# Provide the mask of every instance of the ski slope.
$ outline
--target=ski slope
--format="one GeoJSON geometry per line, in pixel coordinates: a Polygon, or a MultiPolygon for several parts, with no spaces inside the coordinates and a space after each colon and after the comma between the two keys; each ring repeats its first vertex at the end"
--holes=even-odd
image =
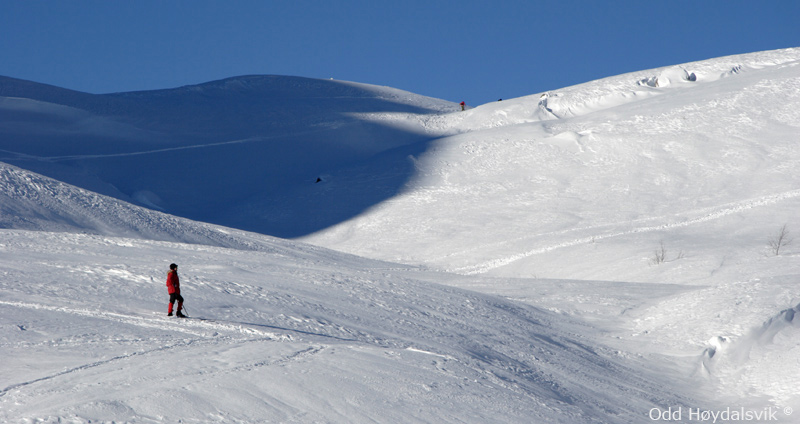
{"type": "Polygon", "coordinates": [[[644,411],[663,405],[690,405],[693,398],[685,391],[678,395],[663,385],[667,379],[648,368],[647,362],[602,344],[597,335],[577,319],[516,302],[440,284],[443,275],[271,239],[250,250],[66,232],[3,230],[1,276],[3,383],[0,392],[0,419],[6,422],[54,421],[83,422],[527,422],[636,422],[644,411]],[[179,263],[189,319],[167,318],[163,266],[171,261],[179,263]]]}
{"type": "Polygon", "coordinates": [[[800,49],[790,49],[719,58],[622,75],[461,111],[456,105],[386,87],[289,77],[249,76],[155,92],[91,95],[3,77],[0,86],[0,422],[459,422],[648,423],[681,411],[683,422],[711,422],[724,411],[748,412],[751,422],[794,422],[800,401],[797,394],[800,252],[795,241],[774,254],[769,245],[784,224],[796,237],[800,187],[796,171],[800,154],[800,49]],[[166,269],[178,262],[190,320],[166,318],[166,269]]]}

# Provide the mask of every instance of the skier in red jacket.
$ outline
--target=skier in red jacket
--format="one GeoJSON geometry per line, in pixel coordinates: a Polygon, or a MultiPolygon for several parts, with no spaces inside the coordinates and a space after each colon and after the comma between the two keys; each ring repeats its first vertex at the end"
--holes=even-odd
{"type": "Polygon", "coordinates": [[[179,317],[186,317],[182,312],[183,298],[180,294],[180,285],[177,271],[178,265],[173,263],[170,266],[166,283],[170,297],[168,312],[168,316],[173,316],[173,306],[176,300],[178,301],[176,316],[179,317]]]}

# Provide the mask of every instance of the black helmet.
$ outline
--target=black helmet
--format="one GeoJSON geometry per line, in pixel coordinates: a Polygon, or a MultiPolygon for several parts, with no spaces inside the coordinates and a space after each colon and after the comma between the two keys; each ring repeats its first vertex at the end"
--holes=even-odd
{"type": "Polygon", "coordinates": [[[178,265],[174,263],[173,262],[170,266],[170,270],[171,268],[172,270],[177,269],[178,265]]]}

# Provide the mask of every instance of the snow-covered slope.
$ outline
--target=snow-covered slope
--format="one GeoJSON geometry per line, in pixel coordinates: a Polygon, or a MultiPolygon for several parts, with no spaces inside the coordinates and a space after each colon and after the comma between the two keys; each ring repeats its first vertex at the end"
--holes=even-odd
{"type": "Polygon", "coordinates": [[[352,256],[293,242],[192,221],[135,206],[2,163],[0,173],[0,255],[0,354],[3,358],[0,392],[0,419],[4,422],[318,422],[632,422],[661,405],[699,405],[694,393],[653,368],[650,362],[604,344],[596,331],[576,320],[539,308],[444,285],[452,276],[352,256]],[[165,318],[164,268],[172,261],[180,264],[188,314],[198,317],[183,321],[165,318]]]}
{"type": "MultiPolygon", "coordinates": [[[[0,162],[0,228],[99,235],[195,244],[244,250],[275,251],[277,245],[272,237],[195,221],[155,211],[92,192],[22,169],[0,162]]],[[[281,244],[291,246],[303,246],[283,240],[281,244]]],[[[308,245],[307,249],[316,249],[308,245]]]]}
{"type": "Polygon", "coordinates": [[[744,243],[754,251],[772,231],[795,217],[800,193],[800,175],[793,171],[800,168],[800,49],[730,57],[618,76],[539,95],[481,106],[453,117],[450,123],[460,134],[436,140],[427,152],[414,158],[417,173],[402,193],[349,221],[305,238],[309,242],[368,256],[403,262],[429,265],[462,273],[490,272],[495,275],[650,281],[647,258],[663,239],[669,249],[692,255],[691,261],[710,261],[701,271],[705,274],[722,258],[707,258],[708,249],[697,246],[718,243],[717,236],[737,236],[736,249],[744,243]],[[602,255],[606,266],[597,267],[595,258],[602,255]],[[674,76],[694,75],[691,81],[674,76]],[[648,243],[639,246],[632,238],[648,243]]]}
{"type": "Polygon", "coordinates": [[[0,208],[0,419],[12,422],[72,421],[191,422],[651,422],[680,411],[684,420],[732,410],[760,414],[749,422],[792,422],[800,401],[797,395],[800,255],[796,242],[770,249],[785,224],[791,241],[798,230],[800,137],[800,48],[715,59],[628,74],[460,111],[454,105],[388,88],[288,77],[243,77],[172,90],[95,96],[9,79],[0,79],[0,162],[0,208]],[[208,320],[167,320],[163,274],[170,262],[180,263],[189,313],[208,320]],[[294,242],[185,219],[193,217],[279,235],[306,236],[294,242]],[[102,194],[184,216],[164,215],[102,194]]]}
{"type": "Polygon", "coordinates": [[[426,153],[414,158],[418,173],[399,195],[346,222],[303,239],[309,242],[375,258],[424,265],[463,274],[502,277],[489,283],[455,284],[508,297],[586,318],[610,331],[623,345],[634,344],[632,350],[677,364],[685,381],[708,381],[707,389],[728,405],[773,408],[783,420],[800,403],[795,388],[800,365],[794,356],[800,347],[794,313],[800,300],[796,287],[800,272],[796,243],[786,245],[779,256],[770,247],[784,226],[790,230],[789,241],[798,233],[800,196],[800,48],[721,58],[617,76],[532,96],[484,105],[461,114],[441,117],[434,125],[457,134],[434,141],[426,153]]]}
{"type": "Polygon", "coordinates": [[[38,217],[18,224],[45,226],[49,220],[63,232],[0,230],[0,354],[3,358],[0,392],[0,419],[4,422],[367,422],[636,422],[660,405],[698,406],[696,394],[659,370],[650,361],[605,345],[596,331],[575,319],[525,304],[444,285],[452,276],[366,259],[291,242],[166,216],[6,166],[3,188],[16,194],[5,199],[29,205],[29,209],[2,210],[3,215],[38,217]],[[189,319],[166,318],[165,269],[169,262],[179,262],[189,319]],[[141,236],[162,237],[166,235],[208,245],[148,240],[141,236]],[[128,231],[138,236],[132,239],[108,235],[128,231]],[[80,226],[97,234],[78,234],[80,226]],[[80,221],[80,210],[90,213],[80,221]]]}
{"type": "Polygon", "coordinates": [[[420,154],[432,136],[413,117],[457,109],[455,104],[390,88],[345,82],[281,76],[247,76],[174,89],[143,92],[93,95],[7,78],[0,78],[0,160],[90,190],[177,215],[284,237],[293,237],[316,231],[351,217],[396,193],[413,175],[413,168],[404,163],[384,165],[377,174],[357,175],[345,184],[329,184],[329,175],[347,168],[358,171],[381,160],[374,157],[397,149],[420,154]]]}

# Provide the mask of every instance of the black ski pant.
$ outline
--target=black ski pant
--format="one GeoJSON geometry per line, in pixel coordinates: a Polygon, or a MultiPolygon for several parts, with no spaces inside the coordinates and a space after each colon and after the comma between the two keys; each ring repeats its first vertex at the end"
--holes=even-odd
{"type": "Polygon", "coordinates": [[[178,302],[178,313],[181,313],[182,306],[184,298],[179,294],[175,293],[171,293],[173,294],[170,294],[170,300],[168,309],[168,313],[171,314],[173,310],[173,306],[175,301],[177,300],[178,302]]]}

